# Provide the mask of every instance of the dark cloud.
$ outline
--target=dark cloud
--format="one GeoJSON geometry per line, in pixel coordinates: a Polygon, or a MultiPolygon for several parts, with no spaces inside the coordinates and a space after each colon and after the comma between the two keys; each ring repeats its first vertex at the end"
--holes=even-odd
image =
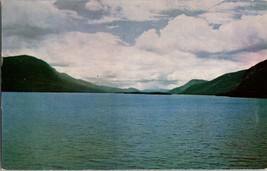
{"type": "Polygon", "coordinates": [[[154,53],[158,55],[164,55],[165,53],[166,52],[162,51],[163,50],[158,48],[152,47],[142,47],[139,49],[149,52],[154,53]]]}
{"type": "Polygon", "coordinates": [[[209,25],[213,28],[211,29],[218,30],[222,24],[210,23],[209,25]]]}
{"type": "Polygon", "coordinates": [[[155,29],[158,33],[159,31],[159,30],[163,28],[168,24],[168,20],[164,19],[160,20],[144,21],[116,21],[109,23],[103,24],[106,26],[113,26],[111,25],[119,26],[107,31],[113,34],[117,35],[124,41],[130,44],[134,44],[136,38],[146,31],[151,29],[155,29]]]}
{"type": "Polygon", "coordinates": [[[161,84],[162,85],[177,84],[178,81],[177,80],[173,80],[161,79],[142,79],[140,80],[136,80],[136,82],[143,83],[156,83],[154,82],[161,84]]]}
{"type": "Polygon", "coordinates": [[[30,39],[38,39],[42,37],[44,35],[55,33],[55,30],[49,29],[50,28],[45,28],[28,24],[21,24],[20,23],[10,26],[4,26],[3,29],[3,35],[6,36],[14,36],[16,35],[23,38],[30,39]]]}
{"type": "Polygon", "coordinates": [[[116,73],[112,72],[109,72],[104,75],[103,76],[104,78],[113,79],[118,77],[116,73]]]}
{"type": "Polygon", "coordinates": [[[261,2],[259,3],[264,2],[266,3],[266,1],[264,0],[225,0],[221,3],[228,2],[249,2],[256,3],[261,2]]]}
{"type": "Polygon", "coordinates": [[[50,62],[49,64],[53,67],[69,67],[73,65],[70,63],[68,63],[64,61],[59,61],[61,62],[50,62]]]}
{"type": "Polygon", "coordinates": [[[235,10],[236,11],[240,13],[247,14],[258,14],[262,11],[267,11],[267,2],[265,1],[252,1],[254,2],[250,2],[249,5],[237,7],[235,10]]]}
{"type": "Polygon", "coordinates": [[[250,46],[235,50],[230,51],[226,51],[213,53],[205,51],[202,51],[194,52],[195,55],[200,58],[217,58],[230,59],[229,56],[235,55],[241,53],[258,52],[267,49],[267,42],[265,41],[262,42],[251,46],[250,46]]]}
{"type": "Polygon", "coordinates": [[[91,0],[58,0],[54,2],[54,6],[62,10],[69,10],[74,11],[79,15],[88,19],[94,20],[98,20],[106,16],[110,15],[110,7],[101,3],[101,1],[98,2],[101,4],[101,8],[98,10],[91,10],[86,8],[86,3],[87,3],[91,0]]]}
{"type": "Polygon", "coordinates": [[[263,42],[261,43],[260,43],[247,47],[231,51],[225,52],[225,54],[230,55],[234,55],[239,53],[248,52],[256,52],[260,51],[265,50],[267,49],[267,42],[263,42]]]}
{"type": "Polygon", "coordinates": [[[263,0],[225,0],[221,3],[230,2],[236,2],[234,3],[241,2],[246,2],[247,4],[248,5],[241,6],[237,6],[234,10],[235,14],[233,16],[234,19],[242,19],[240,18],[244,15],[258,15],[262,14],[262,11],[267,11],[267,2],[263,0]]]}
{"type": "Polygon", "coordinates": [[[2,30],[3,40],[2,48],[11,50],[12,49],[16,49],[24,47],[24,48],[28,47],[29,48],[34,48],[38,47],[39,42],[43,40],[45,35],[54,34],[57,32],[54,30],[37,26],[35,26],[25,23],[26,24],[20,23],[14,24],[16,25],[3,26],[2,30]]]}
{"type": "Polygon", "coordinates": [[[267,11],[267,2],[265,1],[260,1],[256,3],[253,7],[254,10],[265,11],[267,11]]]}
{"type": "Polygon", "coordinates": [[[180,9],[170,9],[168,10],[167,10],[160,12],[158,18],[171,19],[176,17],[180,15],[184,15],[194,17],[198,16],[207,12],[208,11],[200,10],[196,10],[180,9]]]}
{"type": "Polygon", "coordinates": [[[98,30],[101,30],[97,27],[92,27],[92,29],[88,29],[88,25],[83,22],[84,21],[79,20],[69,19],[69,22],[62,23],[56,24],[52,26],[46,27],[42,27],[31,24],[27,22],[20,22],[12,24],[7,25],[3,25],[2,29],[3,41],[3,48],[6,49],[15,49],[23,47],[33,48],[37,47],[40,42],[46,39],[51,35],[56,34],[61,34],[67,32],[75,31],[82,32],[94,33],[98,30]]]}

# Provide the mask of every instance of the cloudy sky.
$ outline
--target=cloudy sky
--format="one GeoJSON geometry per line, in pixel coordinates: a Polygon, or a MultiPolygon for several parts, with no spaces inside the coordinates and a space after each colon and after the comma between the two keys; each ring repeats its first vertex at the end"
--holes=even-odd
{"type": "Polygon", "coordinates": [[[32,55],[44,60],[59,71],[67,73],[71,76],[99,84],[124,88],[133,87],[140,89],[170,89],[181,85],[194,78],[210,80],[222,74],[247,68],[267,58],[267,0],[2,0],[2,55],[7,56],[23,54],[32,55]]]}

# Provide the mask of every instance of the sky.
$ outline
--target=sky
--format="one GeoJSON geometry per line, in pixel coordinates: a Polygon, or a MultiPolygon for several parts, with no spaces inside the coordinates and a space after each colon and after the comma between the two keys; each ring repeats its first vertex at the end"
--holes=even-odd
{"type": "Polygon", "coordinates": [[[132,87],[140,89],[170,89],[184,84],[192,79],[200,79],[211,80],[225,73],[246,69],[267,58],[267,0],[2,0],[2,56],[9,56],[25,54],[37,57],[45,61],[60,72],[67,73],[71,76],[101,85],[125,88],[132,87]]]}

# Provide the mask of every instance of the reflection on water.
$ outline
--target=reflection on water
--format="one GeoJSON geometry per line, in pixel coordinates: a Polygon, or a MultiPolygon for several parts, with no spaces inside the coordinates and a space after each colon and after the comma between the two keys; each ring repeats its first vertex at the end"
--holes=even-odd
{"type": "Polygon", "coordinates": [[[267,168],[267,99],[254,99],[200,96],[163,96],[108,94],[27,93],[3,93],[3,164],[5,169],[224,169],[267,168]]]}

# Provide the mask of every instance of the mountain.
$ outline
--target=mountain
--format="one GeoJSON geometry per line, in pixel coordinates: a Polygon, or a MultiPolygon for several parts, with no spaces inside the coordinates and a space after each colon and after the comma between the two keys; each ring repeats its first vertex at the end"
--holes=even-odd
{"type": "Polygon", "coordinates": [[[217,95],[237,97],[248,97],[267,98],[267,59],[246,70],[236,71],[238,72],[229,73],[225,74],[214,79],[213,80],[200,83],[193,82],[191,83],[189,82],[183,86],[168,91],[173,94],[180,94],[203,95],[217,95]]]}
{"type": "Polygon", "coordinates": [[[208,82],[205,80],[194,79],[192,80],[191,80],[184,85],[173,89],[168,91],[168,93],[175,94],[179,94],[184,91],[188,88],[193,85],[208,82]]]}
{"type": "Polygon", "coordinates": [[[20,56],[4,57],[2,65],[2,91],[32,92],[85,92],[106,93],[135,92],[139,90],[131,88],[129,89],[122,89],[104,86],[100,86],[80,79],[76,79],[64,73],[59,73],[47,63],[41,60],[34,57],[25,55],[20,56]]]}
{"type": "Polygon", "coordinates": [[[267,98],[267,60],[265,60],[252,67],[245,71],[245,73],[238,87],[232,91],[231,91],[227,93],[223,95],[226,95],[236,97],[252,97],[267,98]]]}
{"type": "Polygon", "coordinates": [[[216,95],[221,94],[234,90],[240,83],[245,72],[243,69],[242,71],[241,71],[230,73],[225,74],[210,81],[198,84],[193,85],[180,93],[182,94],[186,94],[205,95],[216,95]]]}
{"type": "Polygon", "coordinates": [[[159,88],[157,89],[144,89],[140,91],[148,93],[158,92],[161,93],[165,93],[169,91],[169,89],[163,89],[159,88]]]}
{"type": "MultiPolygon", "coordinates": [[[[133,88],[125,89],[97,85],[80,79],[76,79],[64,73],[60,73],[53,68],[47,63],[35,57],[24,55],[19,56],[7,57],[3,57],[2,70],[2,91],[32,92],[84,92],[107,93],[136,93],[138,94],[143,93],[138,90],[133,88]]],[[[183,86],[173,89],[164,94],[181,94],[204,95],[218,95],[238,97],[258,97],[267,98],[267,59],[248,69],[222,75],[210,81],[200,80],[191,80],[183,86]]]]}

